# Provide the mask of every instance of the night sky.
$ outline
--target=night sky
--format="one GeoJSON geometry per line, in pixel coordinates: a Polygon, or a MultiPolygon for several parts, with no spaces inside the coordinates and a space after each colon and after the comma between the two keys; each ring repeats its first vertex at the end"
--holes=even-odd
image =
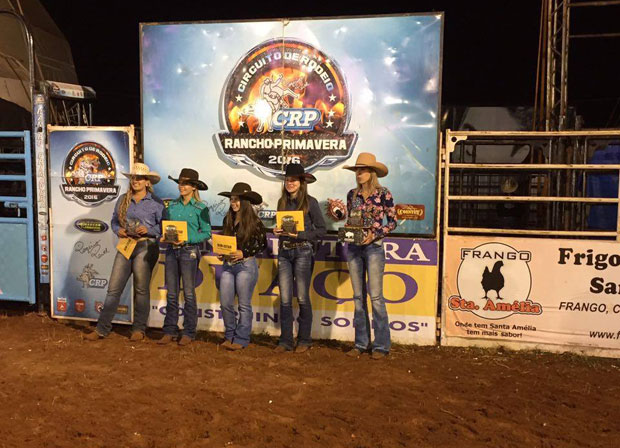
{"type": "MultiPolygon", "coordinates": [[[[77,1],[63,0],[41,0],[70,43],[80,83],[95,88],[98,97],[95,107],[94,125],[115,125],[140,124],[139,22],[152,22],[242,20],[290,17],[320,17],[445,11],[443,58],[442,104],[444,108],[451,106],[532,106],[534,101],[540,20],[540,0],[468,1],[409,1],[406,8],[393,6],[394,2],[304,2],[300,1],[254,2],[243,1],[225,2],[138,0],[77,1]]],[[[569,64],[569,102],[585,120],[585,127],[620,127],[620,38],[600,39],[571,39],[569,64]]],[[[572,10],[571,33],[587,33],[620,32],[620,5],[603,8],[576,8],[572,10]]]]}

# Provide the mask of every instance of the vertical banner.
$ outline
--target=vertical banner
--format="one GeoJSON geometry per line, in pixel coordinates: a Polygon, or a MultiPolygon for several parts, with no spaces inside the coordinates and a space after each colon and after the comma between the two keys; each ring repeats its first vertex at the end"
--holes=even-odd
{"type": "MultiPolygon", "coordinates": [[[[133,127],[60,127],[48,126],[51,215],[51,308],[53,317],[96,320],[105,300],[108,283],[116,252],[117,238],[109,226],[116,202],[121,194],[128,189],[128,179],[121,174],[130,171],[132,162],[133,127]]],[[[133,314],[130,281],[122,294],[118,312],[115,317],[115,322],[131,322],[133,314]]]]}
{"type": "MultiPolygon", "coordinates": [[[[216,194],[229,190],[236,181],[247,182],[264,197],[259,214],[268,226],[273,226],[284,164],[300,163],[318,179],[308,190],[320,203],[329,230],[337,230],[346,218],[343,208],[348,190],[356,186],[354,174],[341,168],[354,163],[360,152],[373,152],[391,171],[381,182],[393,193],[399,224],[394,234],[434,235],[436,226],[436,204],[442,14],[228,23],[146,24],[141,25],[141,71],[145,161],[166,179],[167,175],[177,175],[183,167],[190,166],[198,170],[210,188],[202,196],[210,208],[212,224],[219,227],[228,208],[227,200],[216,194]]],[[[178,196],[176,184],[165,180],[156,186],[156,192],[164,199],[178,196]]]]}
{"type": "Polygon", "coordinates": [[[530,343],[560,346],[605,349],[620,349],[620,244],[614,241],[594,241],[576,240],[448,236],[445,242],[444,261],[443,303],[444,325],[443,340],[449,344],[452,337],[470,339],[474,345],[476,340],[493,340],[497,342],[530,343]]]}
{"type": "MultiPolygon", "coordinates": [[[[384,282],[384,295],[389,316],[392,341],[407,344],[432,345],[436,343],[437,284],[437,242],[433,240],[416,240],[400,238],[386,238],[384,244],[386,259],[384,282]]],[[[327,237],[320,245],[316,254],[310,290],[314,318],[312,332],[314,338],[345,340],[350,341],[354,339],[353,317],[354,311],[353,294],[346,262],[346,248],[333,237],[327,237]]],[[[254,317],[252,331],[256,333],[265,332],[279,336],[279,294],[277,274],[277,238],[271,237],[269,241],[269,254],[259,255],[259,276],[252,300],[254,317]]],[[[220,307],[219,284],[223,264],[213,253],[205,253],[201,260],[197,276],[196,289],[198,308],[198,328],[202,330],[224,331],[220,307]]],[[[151,286],[151,311],[149,321],[150,326],[162,327],[165,315],[166,291],[163,259],[154,270],[151,286]]],[[[183,310],[181,305],[180,324],[183,320],[183,310]]]]}
{"type": "Polygon", "coordinates": [[[34,134],[36,185],[35,184],[37,203],[36,209],[37,213],[38,244],[40,283],[49,283],[50,272],[49,267],[49,230],[48,207],[48,182],[47,169],[46,146],[47,108],[45,96],[41,94],[36,94],[34,104],[34,134]]]}

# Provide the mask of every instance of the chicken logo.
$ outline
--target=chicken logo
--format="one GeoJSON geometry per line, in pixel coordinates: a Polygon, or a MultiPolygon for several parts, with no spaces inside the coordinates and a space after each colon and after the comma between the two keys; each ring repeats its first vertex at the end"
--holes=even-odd
{"type": "Polygon", "coordinates": [[[63,194],[67,199],[75,201],[85,206],[94,206],[106,201],[110,201],[118,196],[120,187],[116,184],[116,167],[115,162],[110,153],[104,146],[95,142],[82,142],[72,148],[65,159],[63,167],[63,182],[60,187],[63,194]]]}
{"type": "Polygon", "coordinates": [[[236,165],[249,166],[268,176],[275,176],[283,173],[283,166],[290,163],[301,163],[309,173],[318,167],[335,165],[349,158],[353,151],[358,134],[347,130],[351,117],[351,103],[349,90],[343,73],[337,63],[329,55],[305,42],[290,38],[274,38],[266,41],[249,50],[237,63],[227,79],[220,104],[222,131],[213,137],[219,144],[222,156],[236,165]]]}
{"type": "Polygon", "coordinates": [[[488,299],[488,291],[496,291],[498,299],[501,299],[499,291],[503,289],[504,285],[504,278],[500,270],[503,265],[503,261],[497,261],[490,272],[487,266],[482,275],[482,279],[481,283],[485,293],[484,299],[488,299]]]}
{"type": "Polygon", "coordinates": [[[451,310],[469,312],[486,319],[502,319],[514,314],[540,315],[543,310],[541,305],[531,300],[530,296],[532,280],[529,264],[531,260],[531,252],[518,250],[506,244],[493,242],[483,244],[472,249],[468,248],[461,249],[461,262],[457,276],[457,285],[459,294],[451,296],[448,300],[448,306],[451,310]]]}

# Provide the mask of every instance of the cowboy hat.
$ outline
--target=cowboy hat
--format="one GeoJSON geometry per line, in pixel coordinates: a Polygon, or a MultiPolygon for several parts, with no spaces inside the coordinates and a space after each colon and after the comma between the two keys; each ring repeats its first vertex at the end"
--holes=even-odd
{"type": "Polygon", "coordinates": [[[158,173],[150,171],[150,168],[146,164],[142,163],[133,163],[133,164],[129,173],[121,173],[128,178],[130,178],[133,176],[141,176],[148,177],[153,185],[158,183],[162,179],[158,173]]]}
{"type": "Polygon", "coordinates": [[[251,190],[251,186],[246,183],[238,182],[233,187],[232,191],[228,192],[223,192],[219,193],[219,195],[230,198],[232,196],[237,196],[241,199],[246,199],[252,204],[257,205],[262,203],[262,199],[261,195],[251,190]]]}
{"type": "Polygon", "coordinates": [[[316,177],[310,173],[306,173],[304,168],[301,164],[293,163],[286,165],[285,172],[283,177],[299,177],[304,179],[307,184],[312,183],[316,181],[316,177]]]}
{"type": "Polygon", "coordinates": [[[199,190],[208,190],[207,184],[200,180],[199,181],[199,176],[198,172],[190,168],[183,168],[180,174],[178,180],[169,175],[168,178],[173,181],[177,183],[182,182],[190,184],[194,186],[199,190]]]}
{"type": "Polygon", "coordinates": [[[347,169],[353,171],[359,168],[369,168],[375,171],[378,177],[384,177],[388,174],[388,170],[387,166],[382,163],[378,162],[374,154],[364,152],[359,154],[357,159],[355,165],[351,166],[344,166],[343,169],[347,169]]]}

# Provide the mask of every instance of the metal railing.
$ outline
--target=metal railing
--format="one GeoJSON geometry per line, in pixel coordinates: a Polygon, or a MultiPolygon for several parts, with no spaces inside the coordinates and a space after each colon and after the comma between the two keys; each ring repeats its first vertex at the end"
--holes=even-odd
{"type": "Polygon", "coordinates": [[[592,197],[587,185],[604,174],[608,185],[620,173],[620,158],[618,163],[588,163],[596,150],[603,150],[620,141],[620,130],[527,132],[455,131],[447,130],[443,152],[444,166],[444,234],[503,234],[539,236],[615,238],[620,241],[620,221],[616,218],[614,228],[592,229],[589,217],[592,210],[603,211],[608,217],[616,213],[619,201],[617,190],[614,197],[592,197]],[[493,156],[501,147],[514,148],[510,151],[504,151],[504,157],[493,156]],[[518,152],[526,155],[517,163],[510,160],[518,152]]]}
{"type": "Polygon", "coordinates": [[[21,132],[0,132],[0,168],[15,160],[20,166],[23,161],[23,174],[1,174],[5,170],[0,170],[0,183],[7,182],[23,182],[25,186],[25,195],[18,194],[21,189],[17,188],[8,191],[16,194],[0,195],[0,205],[4,209],[16,209],[16,216],[0,216],[0,230],[4,237],[6,232],[10,232],[9,228],[14,230],[15,225],[26,225],[25,241],[12,241],[15,245],[9,249],[3,246],[4,257],[0,267],[5,273],[12,269],[16,272],[27,272],[24,280],[27,284],[8,289],[4,286],[0,291],[0,299],[22,301],[26,301],[32,304],[36,303],[36,290],[34,260],[35,255],[34,248],[34,230],[32,168],[30,138],[30,131],[21,132]],[[5,152],[3,142],[9,139],[22,139],[22,152],[5,152]],[[25,249],[26,256],[22,257],[23,253],[14,253],[9,250],[18,247],[25,249]],[[23,209],[26,216],[21,217],[23,209]],[[16,266],[10,265],[17,262],[16,266]],[[7,228],[3,229],[4,224],[7,228]]]}

